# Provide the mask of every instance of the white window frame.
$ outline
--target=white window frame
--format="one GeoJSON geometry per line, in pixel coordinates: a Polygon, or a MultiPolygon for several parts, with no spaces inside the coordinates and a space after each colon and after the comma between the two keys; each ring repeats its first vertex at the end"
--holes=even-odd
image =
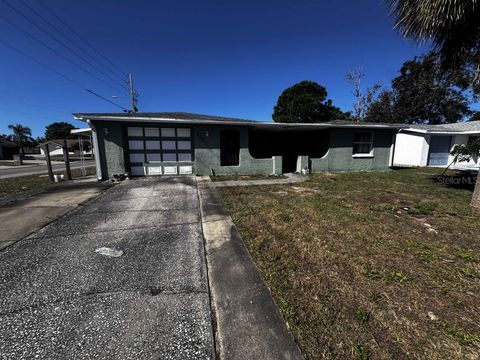
{"type": "Polygon", "coordinates": [[[359,131],[354,131],[353,138],[354,140],[355,138],[355,134],[360,132],[365,133],[369,133],[371,134],[371,138],[369,142],[363,141],[352,141],[352,157],[355,158],[369,158],[373,157],[374,149],[373,142],[374,144],[374,133],[373,131],[363,130],[357,130],[359,131]],[[355,145],[363,145],[365,144],[369,144],[370,148],[370,152],[368,153],[354,153],[354,149],[355,145]]]}

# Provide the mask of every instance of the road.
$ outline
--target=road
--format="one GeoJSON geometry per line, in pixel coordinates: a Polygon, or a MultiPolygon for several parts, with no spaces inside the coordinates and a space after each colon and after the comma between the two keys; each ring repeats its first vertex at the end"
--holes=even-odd
{"type": "Polygon", "coordinates": [[[197,184],[194,177],[133,180],[119,184],[40,230],[0,251],[0,359],[7,359],[210,359],[214,358],[213,332],[210,314],[209,297],[201,220],[198,203],[197,184]],[[103,247],[122,251],[119,257],[106,256],[95,251],[103,247]]]}
{"type": "MultiPolygon", "coordinates": [[[[46,164],[44,165],[35,165],[23,167],[17,167],[13,166],[6,168],[0,169],[0,179],[12,178],[22,176],[32,175],[39,174],[45,174],[48,172],[46,164]]],[[[59,171],[63,171],[65,167],[63,163],[58,164],[52,164],[52,168],[54,172],[59,171]]],[[[70,163],[70,168],[73,169],[81,168],[81,164],[78,160],[70,163]]],[[[95,160],[89,160],[84,162],[87,167],[95,166],[95,160]]]]}

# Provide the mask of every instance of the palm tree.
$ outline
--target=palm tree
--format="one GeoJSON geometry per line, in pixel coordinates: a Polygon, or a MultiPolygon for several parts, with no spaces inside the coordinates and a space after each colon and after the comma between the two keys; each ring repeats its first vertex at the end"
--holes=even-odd
{"type": "MultiPolygon", "coordinates": [[[[395,27],[401,32],[403,36],[421,42],[432,41],[435,49],[441,60],[443,66],[446,71],[454,73],[458,68],[468,68],[472,73],[471,82],[474,92],[480,94],[480,0],[386,0],[391,10],[391,14],[395,20],[395,27]]],[[[480,209],[480,181],[477,181],[472,199],[471,205],[480,209]]]]}
{"type": "Polygon", "coordinates": [[[17,123],[18,124],[12,125],[8,125],[8,128],[14,133],[11,135],[9,135],[9,139],[16,142],[18,147],[22,150],[21,151],[22,155],[24,155],[24,149],[23,147],[25,143],[31,141],[31,137],[32,133],[30,128],[17,123]]]}

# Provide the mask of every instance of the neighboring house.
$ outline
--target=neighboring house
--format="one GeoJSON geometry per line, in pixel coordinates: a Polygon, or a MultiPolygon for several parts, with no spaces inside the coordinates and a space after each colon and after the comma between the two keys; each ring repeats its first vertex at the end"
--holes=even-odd
{"type": "Polygon", "coordinates": [[[344,121],[310,124],[291,124],[264,122],[185,113],[98,113],[94,114],[74,114],[75,118],[87,122],[92,127],[98,179],[106,179],[115,174],[130,172],[133,176],[182,174],[215,175],[239,174],[244,175],[289,173],[308,168],[311,172],[336,171],[388,170],[392,164],[394,138],[399,128],[407,127],[403,125],[357,123],[344,121]]]}
{"type": "MultiPolygon", "coordinates": [[[[50,140],[45,143],[48,143],[49,151],[50,156],[63,156],[63,151],[62,146],[63,148],[64,140],[62,139],[53,139],[55,140],[50,140]]],[[[75,139],[67,139],[67,146],[69,150],[69,155],[73,155],[74,153],[75,152],[71,149],[74,147],[78,146],[78,141],[75,139]]],[[[40,146],[40,154],[44,156],[45,154],[45,150],[43,146],[40,146]]],[[[42,145],[45,144],[44,142],[42,145]]]]}
{"type": "MultiPolygon", "coordinates": [[[[40,145],[40,154],[44,156],[45,154],[44,144],[48,143],[49,147],[49,152],[50,156],[63,156],[63,151],[62,147],[64,146],[64,139],[55,139],[46,142],[40,145]]],[[[69,155],[74,155],[79,153],[80,149],[79,140],[75,139],[66,139],[69,155]]],[[[84,155],[91,154],[91,149],[83,151],[84,155]]],[[[87,143],[90,141],[83,141],[87,143]]]]}
{"type": "MultiPolygon", "coordinates": [[[[480,136],[480,121],[465,122],[441,125],[412,125],[406,129],[400,129],[396,137],[393,165],[399,167],[414,167],[421,166],[444,167],[448,166],[454,159],[450,152],[456,144],[465,144],[476,139],[480,136]]],[[[451,166],[452,168],[463,169],[479,169],[480,165],[479,159],[473,159],[468,162],[459,162],[451,166]]]]}
{"type": "Polygon", "coordinates": [[[0,137],[0,160],[7,159],[12,159],[14,154],[19,154],[20,151],[18,145],[14,142],[4,137],[0,137]]]}

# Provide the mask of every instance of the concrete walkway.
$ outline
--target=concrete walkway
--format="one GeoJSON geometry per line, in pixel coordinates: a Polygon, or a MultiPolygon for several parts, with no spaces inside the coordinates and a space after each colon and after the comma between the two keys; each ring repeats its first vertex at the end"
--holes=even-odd
{"type": "Polygon", "coordinates": [[[15,196],[0,199],[0,222],[1,226],[0,237],[0,250],[12,244],[39,229],[101,193],[111,186],[107,184],[100,183],[94,178],[83,179],[65,182],[53,185],[41,190],[37,193],[19,194],[15,196]]]}
{"type": "Polygon", "coordinates": [[[263,359],[267,360],[286,359],[304,359],[293,338],[286,328],[285,322],[278,309],[261,274],[250,255],[228,213],[224,208],[222,202],[209,177],[203,177],[198,180],[198,186],[207,259],[212,311],[215,318],[216,330],[216,348],[220,359],[263,359]]]}
{"type": "Polygon", "coordinates": [[[224,181],[212,182],[212,186],[217,187],[225,187],[248,186],[270,185],[285,184],[290,184],[302,182],[308,178],[304,175],[293,173],[288,173],[290,174],[285,174],[286,178],[282,179],[272,179],[250,180],[238,180],[224,181]]]}
{"type": "Polygon", "coordinates": [[[211,359],[215,355],[202,230],[199,211],[196,181],[193,177],[131,180],[123,182],[28,237],[0,251],[0,359],[211,359]],[[123,256],[109,257],[96,252],[101,246],[123,251],[123,256]]]}

